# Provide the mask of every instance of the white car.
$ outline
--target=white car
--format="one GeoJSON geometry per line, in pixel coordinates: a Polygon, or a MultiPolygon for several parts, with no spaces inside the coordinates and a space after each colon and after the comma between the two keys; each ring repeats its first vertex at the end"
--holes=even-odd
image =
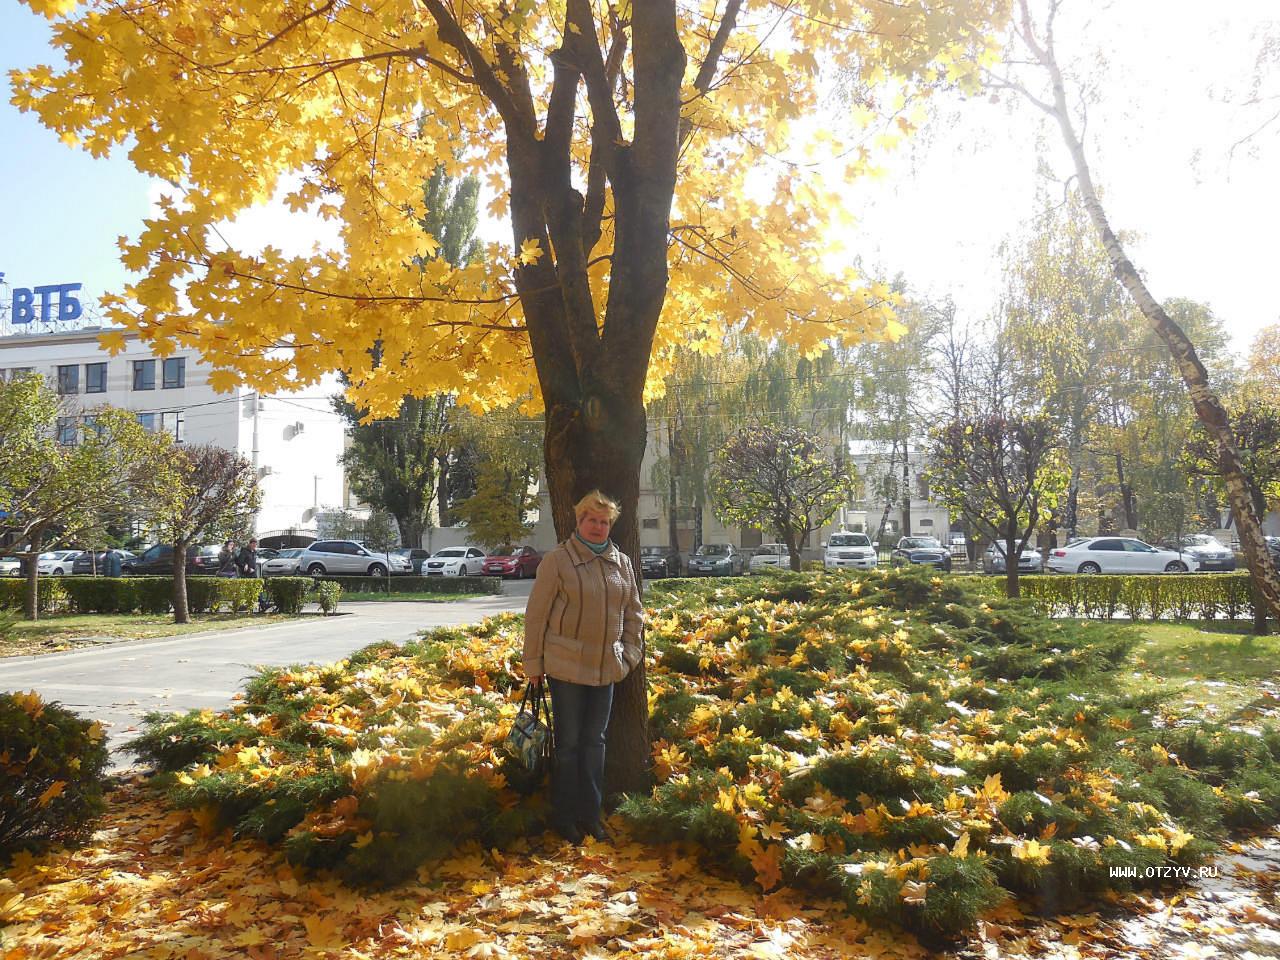
{"type": "Polygon", "coordinates": [[[1047,567],[1054,572],[1089,574],[1133,574],[1184,573],[1198,569],[1198,560],[1190,554],[1156,548],[1140,540],[1112,536],[1079,539],[1049,552],[1047,567]]]}
{"type": "Polygon", "coordinates": [[[358,542],[347,540],[324,540],[314,542],[302,551],[297,558],[297,569],[311,576],[337,575],[358,576],[385,576],[389,573],[395,575],[412,573],[412,564],[405,558],[396,554],[378,553],[369,550],[358,542]]]}
{"type": "Polygon", "coordinates": [[[40,553],[37,563],[37,568],[39,576],[63,576],[72,574],[74,559],[82,552],[78,550],[59,550],[40,553]]]}
{"type": "Polygon", "coordinates": [[[480,576],[487,553],[479,547],[471,546],[459,546],[439,549],[421,565],[422,574],[428,576],[480,576]]]}
{"type": "Polygon", "coordinates": [[[790,560],[786,545],[777,543],[765,543],[756,549],[749,562],[748,572],[753,574],[772,569],[790,569],[790,560]]]}
{"type": "Polygon", "coordinates": [[[839,531],[832,534],[824,546],[823,566],[825,570],[846,569],[874,569],[878,563],[878,555],[875,547],[867,534],[847,531],[839,531]]]}
{"type": "Polygon", "coordinates": [[[259,572],[261,576],[293,576],[299,573],[299,559],[304,552],[304,548],[289,548],[281,550],[275,557],[259,562],[259,572]]]}
{"type": "Polygon", "coordinates": [[[0,557],[0,577],[7,576],[16,577],[21,576],[21,563],[19,559],[15,557],[0,557]]]}

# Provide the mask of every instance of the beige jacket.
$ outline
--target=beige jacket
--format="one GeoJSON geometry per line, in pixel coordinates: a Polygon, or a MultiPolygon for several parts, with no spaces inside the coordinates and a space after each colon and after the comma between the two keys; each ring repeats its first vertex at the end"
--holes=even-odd
{"type": "Polygon", "coordinates": [[[629,557],[612,544],[598,557],[572,535],[541,559],[526,611],[523,665],[526,676],[532,678],[544,675],[586,685],[601,686],[621,680],[639,663],[643,655],[641,637],[643,610],[636,577],[629,557]]]}

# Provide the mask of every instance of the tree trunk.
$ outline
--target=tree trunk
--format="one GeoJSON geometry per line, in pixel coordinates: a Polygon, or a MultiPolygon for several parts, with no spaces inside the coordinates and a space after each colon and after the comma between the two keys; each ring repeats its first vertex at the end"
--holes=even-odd
{"type": "MultiPolygon", "coordinates": [[[[567,539],[575,529],[574,503],[595,487],[618,502],[622,510],[609,535],[621,551],[631,556],[636,577],[640,578],[638,510],[640,469],[646,443],[645,411],[639,396],[625,400],[601,391],[582,404],[582,413],[559,404],[549,409],[546,420],[545,461],[553,517],[558,540],[567,539]]],[[[609,793],[645,789],[648,783],[649,749],[644,660],[616,686],[606,752],[609,793]]]]}
{"type": "Polygon", "coordinates": [[[694,507],[694,519],[693,542],[692,546],[694,551],[703,544],[703,523],[704,503],[700,494],[695,500],[694,507]]]}
{"type": "Polygon", "coordinates": [[[1018,598],[1020,594],[1019,565],[1021,553],[1019,539],[1015,534],[1007,533],[1004,540],[1006,552],[1006,595],[1011,598],[1018,598]]]}
{"type": "Polygon", "coordinates": [[[678,476],[676,466],[675,429],[673,417],[668,417],[667,423],[668,489],[667,493],[668,509],[668,526],[669,548],[676,551],[680,550],[678,530],[678,514],[679,510],[678,499],[678,476]]]}
{"type": "Polygon", "coordinates": [[[448,476],[449,470],[447,453],[439,453],[437,457],[437,498],[439,522],[439,527],[444,528],[450,526],[448,487],[448,476]]]}
{"type": "Polygon", "coordinates": [[[1112,228],[1097,193],[1083,147],[1071,120],[1064,80],[1052,46],[1052,33],[1048,44],[1042,45],[1035,35],[1025,0],[1021,0],[1023,38],[1050,75],[1053,94],[1053,105],[1041,104],[1057,121],[1073,161],[1081,196],[1118,278],[1138,306],[1151,328],[1166,344],[1187,387],[1198,418],[1218,445],[1219,471],[1236,518],[1238,534],[1255,583],[1273,614],[1280,617],[1280,577],[1265,542],[1260,517],[1254,513],[1249,487],[1226,409],[1210,386],[1206,370],[1189,338],[1150,292],[1112,228]]]}
{"type": "Polygon", "coordinates": [[[901,484],[901,498],[902,536],[912,536],[912,530],[911,520],[912,496],[909,457],[909,446],[905,439],[903,444],[904,456],[902,467],[901,484]]]}
{"type": "Polygon", "coordinates": [[[24,615],[28,621],[37,621],[39,614],[38,560],[46,528],[43,524],[32,529],[30,536],[30,551],[24,554],[19,554],[19,558],[25,565],[24,615]]]}
{"type": "Polygon", "coordinates": [[[188,541],[175,541],[173,545],[173,585],[172,602],[175,624],[185,624],[190,622],[185,563],[188,546],[188,541]]]}
{"type": "Polygon", "coordinates": [[[1120,504],[1124,519],[1124,529],[1136,532],[1138,523],[1132,485],[1128,482],[1124,466],[1123,454],[1117,453],[1114,455],[1117,481],[1120,497],[1120,504]]]}

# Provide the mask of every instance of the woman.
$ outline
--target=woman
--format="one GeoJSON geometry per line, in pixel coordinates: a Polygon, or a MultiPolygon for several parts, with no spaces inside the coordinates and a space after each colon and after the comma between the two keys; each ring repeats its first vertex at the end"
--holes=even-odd
{"type": "Polygon", "coordinates": [[[609,540],[609,530],[621,511],[617,503],[594,489],[575,504],[576,531],[541,560],[526,611],[523,662],[525,674],[537,686],[546,675],[552,695],[556,757],[552,778],[552,827],[572,844],[582,841],[584,832],[602,841],[608,838],[601,821],[606,737],[615,683],[623,679],[642,660],[641,629],[644,615],[637,580],[629,557],[609,540]]]}

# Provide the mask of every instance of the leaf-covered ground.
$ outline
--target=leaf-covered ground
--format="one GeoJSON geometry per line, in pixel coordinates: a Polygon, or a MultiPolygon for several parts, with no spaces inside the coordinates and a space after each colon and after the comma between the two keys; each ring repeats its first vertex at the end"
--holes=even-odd
{"type": "MultiPolygon", "coordinates": [[[[1022,606],[989,597],[976,584],[897,571],[863,577],[786,575],[750,582],[701,582],[651,599],[650,684],[656,789],[626,801],[620,811],[634,838],[659,851],[672,843],[750,901],[772,896],[839,905],[857,921],[888,930],[913,929],[932,939],[973,932],[1016,897],[1048,913],[1069,913],[1190,875],[1236,830],[1265,827],[1280,818],[1280,738],[1272,731],[1203,722],[1168,705],[1164,692],[1127,690],[1118,673],[1138,638],[1125,627],[1050,621],[1022,606]]],[[[540,829],[541,801],[513,791],[499,745],[515,711],[520,622],[507,615],[472,628],[437,631],[411,646],[373,646],[336,665],[263,671],[229,713],[156,720],[137,747],[164,770],[169,801],[211,829],[271,843],[296,867],[332,872],[350,884],[379,888],[405,882],[472,841],[482,849],[516,850],[540,829]]]]}
{"type": "Polygon", "coordinates": [[[967,940],[943,954],[932,954],[909,935],[878,931],[846,915],[842,906],[783,891],[766,895],[701,870],[695,857],[675,846],[651,847],[630,840],[619,817],[612,820],[619,843],[572,848],[543,834],[500,854],[469,846],[389,891],[354,891],[333,879],[301,873],[263,843],[211,834],[198,816],[166,808],[152,790],[135,782],[111,794],[106,818],[91,842],[80,850],[17,859],[0,882],[0,956],[6,960],[179,960],[331,958],[532,958],[554,960],[601,958],[813,960],[853,956],[969,960],[1024,957],[1159,960],[1170,957],[1280,957],[1280,841],[1270,839],[1223,862],[1220,877],[1162,897],[1127,895],[1106,904],[1104,910],[1041,921],[1009,902],[985,915],[967,940]]]}
{"type": "Polygon", "coordinates": [[[47,614],[35,622],[18,621],[6,636],[0,637],[0,657],[36,655],[93,646],[125,640],[152,638],[234,629],[296,619],[291,615],[272,614],[217,613],[213,614],[194,614],[190,624],[174,624],[171,614],[47,614]]]}

